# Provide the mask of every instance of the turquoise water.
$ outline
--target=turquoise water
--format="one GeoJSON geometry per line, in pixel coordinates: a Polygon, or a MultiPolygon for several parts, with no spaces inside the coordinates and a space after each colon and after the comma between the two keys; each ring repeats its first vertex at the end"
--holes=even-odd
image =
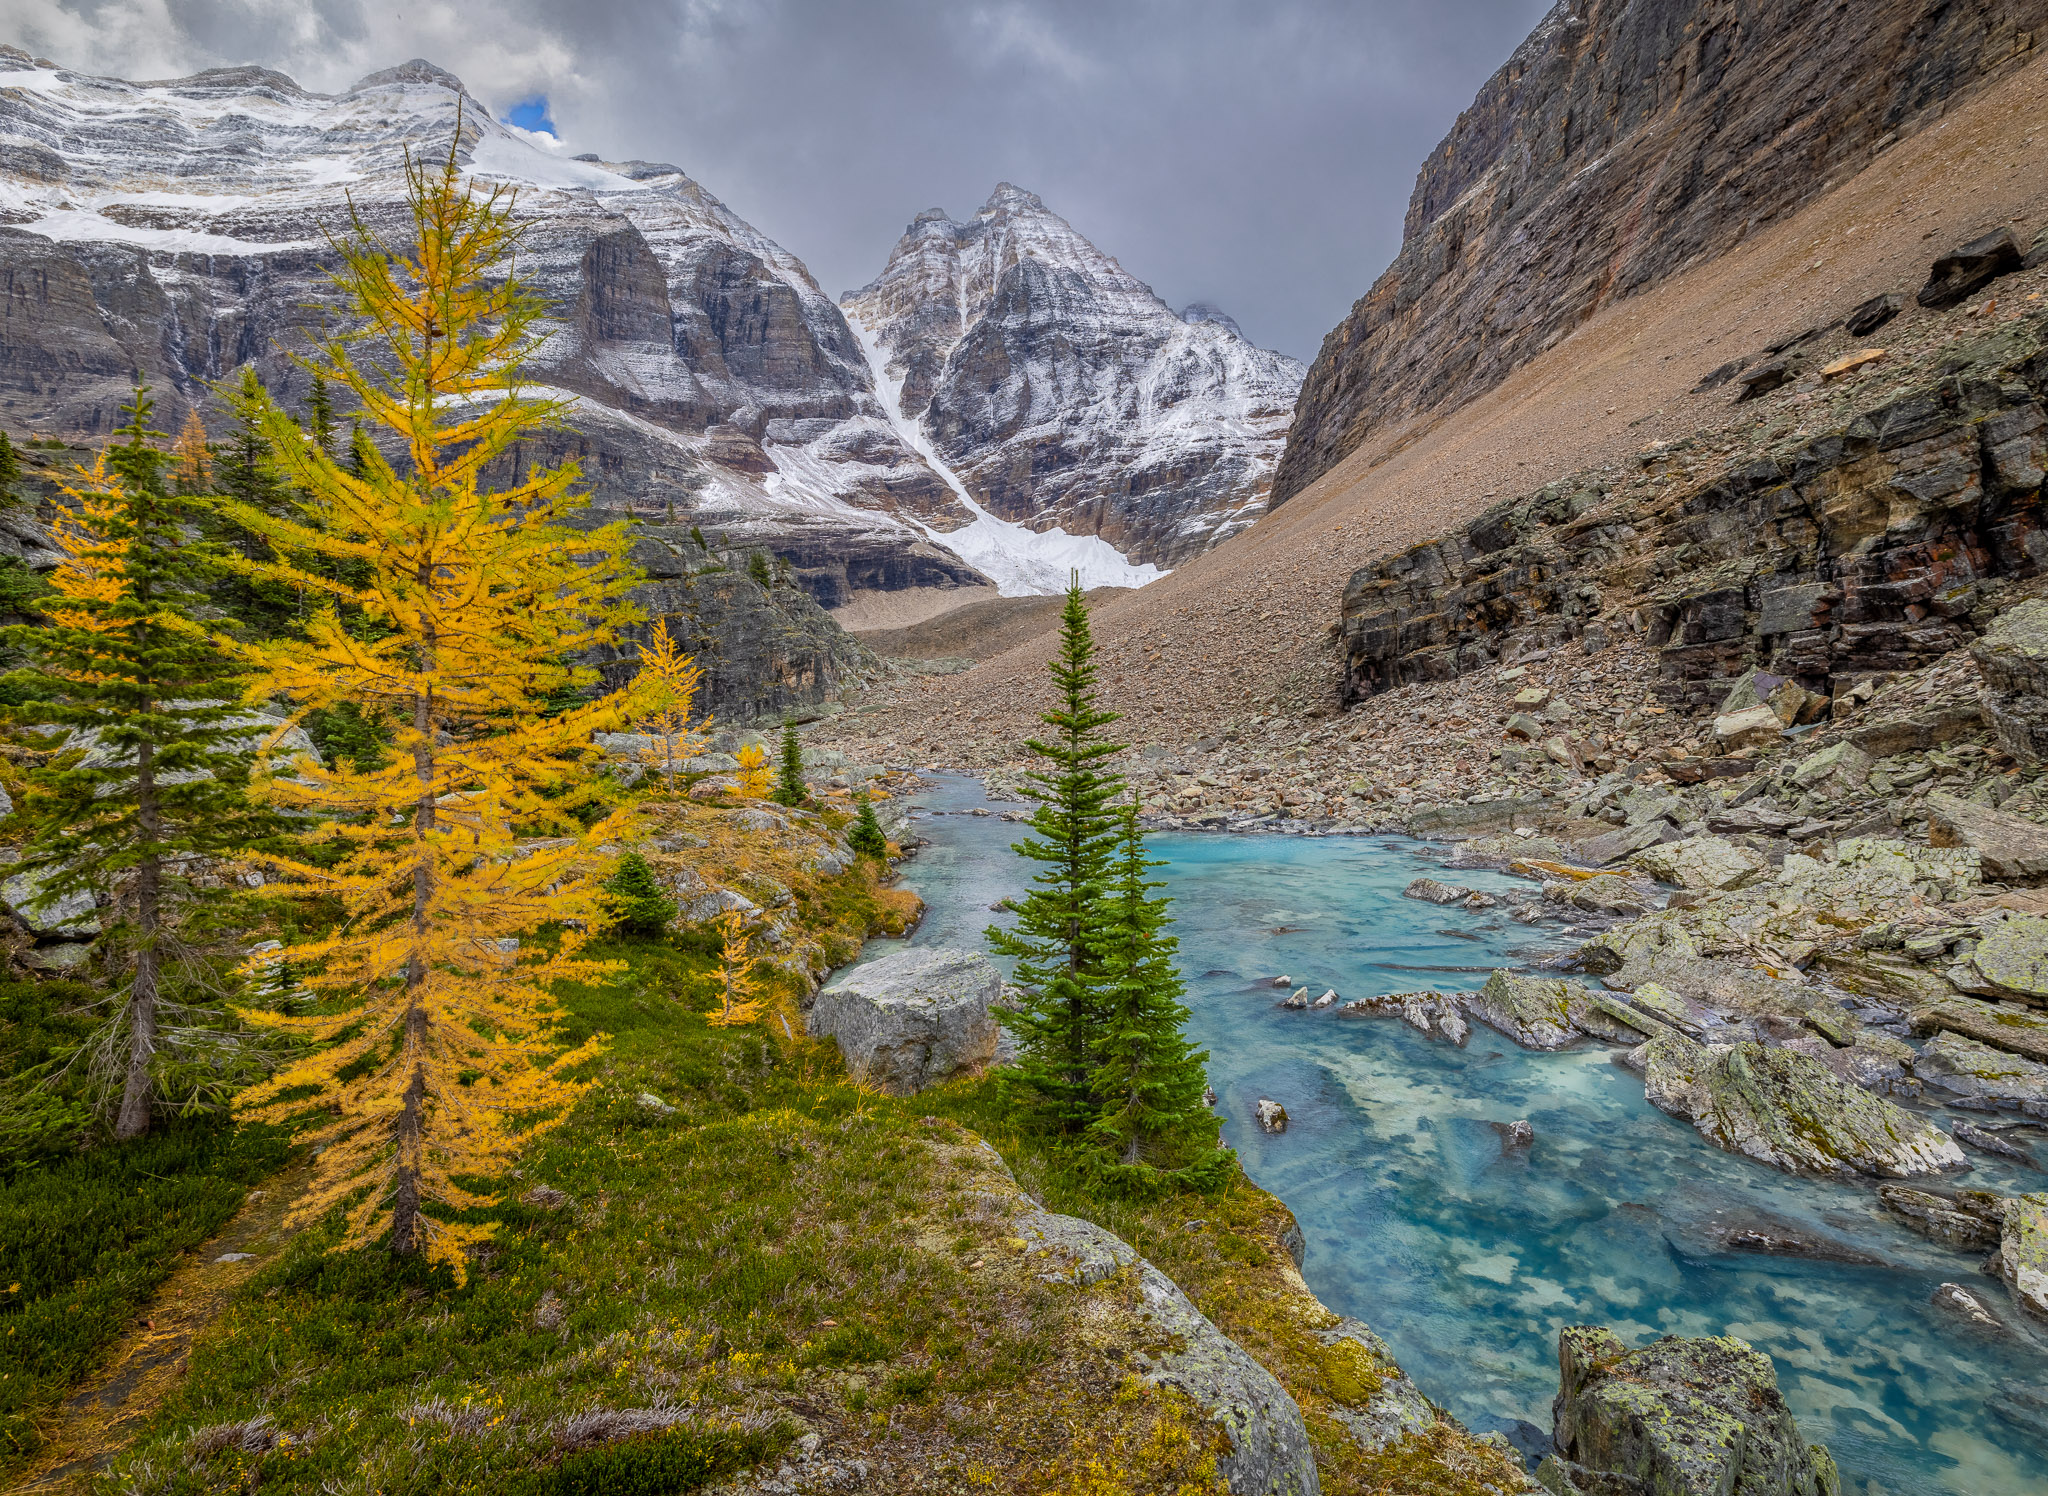
{"type": "MultiPolygon", "coordinates": [[[[1308,1240],[1304,1276],[1327,1305],[1371,1322],[1423,1389],[1476,1429],[1500,1429],[1527,1446],[1548,1437],[1559,1327],[1603,1323],[1636,1344],[1661,1335],[1736,1334],[1769,1354],[1806,1436],[1829,1444],[1855,1496],[1928,1492],[1997,1496],[2048,1492],[2048,1434],[1996,1416],[2001,1382],[2048,1394],[2048,1351],[2024,1326],[1997,1333],[1969,1330],[1929,1301],[1942,1281],[1962,1283],[2009,1320],[2017,1317],[2003,1288],[1977,1270],[1980,1255],[1946,1252],[1887,1220],[1868,1187],[1797,1180],[1721,1152],[1644,1102],[1641,1085],[1599,1045],[1552,1055],[1529,1054],[1477,1024],[1464,1051],[1424,1040],[1401,1022],[1278,1009],[1269,979],[1278,974],[1343,996],[1477,985],[1488,968],[1540,960],[1547,936],[1490,911],[1439,908],[1398,896],[1410,878],[1437,868],[1431,849],[1394,839],[1171,835],[1151,840],[1174,898],[1195,1037],[1206,1046],[1226,1133],[1252,1177],[1295,1210],[1308,1240]],[[1717,1228],[1760,1218],[1798,1226],[1879,1260],[1867,1266],[1766,1257],[1722,1249],[1717,1228]],[[1265,1136],[1249,1119],[1259,1096],[1282,1101],[1293,1120],[1285,1135],[1265,1136]],[[1527,1118],[1535,1128],[1534,1148],[1508,1154],[1492,1124],[1527,1118]]],[[[917,943],[977,945],[995,900],[1020,891],[1029,869],[1008,850],[1019,826],[961,812],[984,803],[971,781],[944,780],[923,796],[918,832],[932,841],[904,870],[930,907],[917,943]]],[[[1987,1164],[1963,1178],[1993,1188],[2043,1189],[2042,1173],[1987,1164]]],[[[1501,874],[1457,872],[1456,881],[1490,889],[1517,885],[1501,874]]]]}

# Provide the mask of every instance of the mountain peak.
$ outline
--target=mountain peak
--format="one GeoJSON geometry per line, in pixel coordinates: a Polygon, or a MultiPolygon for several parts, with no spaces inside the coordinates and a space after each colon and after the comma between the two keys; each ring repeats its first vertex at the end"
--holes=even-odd
{"type": "Polygon", "coordinates": [[[1183,308],[1179,314],[1180,320],[1187,324],[1213,324],[1224,328],[1234,335],[1242,337],[1242,330],[1233,318],[1212,303],[1205,301],[1196,301],[1183,308]]]}
{"type": "Polygon", "coordinates": [[[999,182],[979,211],[981,217],[1005,210],[1014,211],[1024,209],[1044,213],[1049,211],[1041,198],[1036,194],[1007,182],[999,182]]]}
{"type": "Polygon", "coordinates": [[[439,85],[465,97],[472,97],[460,78],[426,59],[414,58],[404,63],[372,73],[357,81],[348,91],[353,93],[396,84],[439,85]]]}

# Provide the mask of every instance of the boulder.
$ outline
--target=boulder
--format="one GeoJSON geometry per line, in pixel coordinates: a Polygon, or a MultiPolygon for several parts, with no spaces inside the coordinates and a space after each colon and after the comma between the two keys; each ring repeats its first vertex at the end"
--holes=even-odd
{"type": "Polygon", "coordinates": [[[1470,897],[1473,891],[1465,887],[1445,884],[1427,877],[1419,877],[1411,882],[1404,890],[1404,897],[1427,901],[1441,906],[1460,902],[1470,897]]]}
{"type": "Polygon", "coordinates": [[[1736,750],[1748,746],[1767,747],[1777,742],[1786,723],[1772,705],[1764,702],[1718,716],[1713,724],[1713,734],[1717,744],[1725,750],[1736,750]]]}
{"type": "Polygon", "coordinates": [[[1602,1327],[1572,1326],[1559,1332],[1560,1390],[1553,1404],[1554,1439],[1560,1458],[1587,1471],[1614,1475],[1634,1484],[1575,1484],[1579,1490],[1652,1493],[1662,1496],[1840,1496],[1839,1476],[1825,1446],[1805,1442],[1781,1395],[1771,1359],[1731,1336],[1691,1339],[1666,1337],[1635,1351],[1602,1327]]]}
{"type": "Polygon", "coordinates": [[[31,935],[65,937],[77,940],[98,935],[101,930],[93,895],[87,890],[74,890],[43,901],[43,893],[51,875],[41,872],[26,872],[7,877],[0,885],[0,896],[18,924],[31,935]]]}
{"type": "Polygon", "coordinates": [[[1701,835],[1647,848],[1630,856],[1631,863],[1663,882],[1694,890],[1734,890],[1769,877],[1772,870],[1767,860],[1759,853],[1716,836],[1701,835]]]}
{"type": "Polygon", "coordinates": [[[1659,818],[1638,825],[1621,827],[1599,834],[1580,844],[1576,852],[1582,860],[1596,867],[1618,861],[1660,844],[1668,835],[1674,835],[1668,823],[1659,818]]]}
{"type": "Polygon", "coordinates": [[[1845,329],[1850,337],[1860,339],[1874,332],[1895,318],[1903,310],[1905,299],[1902,293],[1889,292],[1870,298],[1850,312],[1844,323],[1845,329]]]}
{"type": "Polygon", "coordinates": [[[1545,732],[1545,723],[1539,718],[1518,712],[1510,716],[1504,726],[1504,735],[1530,740],[1539,739],[1545,732]]]}
{"type": "Polygon", "coordinates": [[[978,1071],[994,1061],[1000,1030],[990,1010],[1003,991],[1002,973],[984,956],[969,950],[913,947],[845,971],[818,993],[807,1020],[810,1033],[835,1037],[851,1073],[900,1096],[957,1075],[978,1071]]]}
{"type": "Polygon", "coordinates": [[[1873,762],[1871,756],[1853,743],[1841,741],[1820,750],[1804,759],[1792,772],[1792,782],[1800,788],[1808,790],[1824,783],[1838,783],[1850,787],[1860,786],[1867,781],[1873,762]]]}
{"type": "Polygon", "coordinates": [[[1972,659],[1990,691],[1984,703],[1996,738],[2007,751],[2027,762],[2039,762],[2048,757],[2048,600],[2029,599],[2000,614],[1971,646],[1972,659]]]}
{"type": "Polygon", "coordinates": [[[1901,1185],[1885,1183],[1877,1191],[1882,1204],[1918,1232],[1960,1251],[1986,1251],[1999,1245],[2005,1200],[1989,1191],[1966,1191],[1953,1198],[1901,1185]]]}
{"type": "Polygon", "coordinates": [[[1364,1449],[1376,1452],[1411,1434],[1423,1434],[1439,1421],[1427,1398],[1400,1369],[1386,1343],[1360,1320],[1342,1316],[1333,1326],[1313,1332],[1330,1353],[1324,1357],[1326,1369],[1334,1362],[1342,1380],[1372,1390],[1360,1400],[1335,1399],[1328,1408],[1330,1416],[1364,1449]]]}
{"type": "Polygon", "coordinates": [[[1994,987],[2039,1002],[2048,1002],[2048,917],[2018,914],[1986,925],[1971,961],[1980,975],[1994,987]]]}
{"type": "Polygon", "coordinates": [[[2022,269],[2025,256],[2011,227],[2003,227],[1954,249],[1933,262],[1927,282],[1916,295],[1919,304],[1926,307],[1947,307],[1965,299],[1997,277],[2022,269]]]}
{"type": "Polygon", "coordinates": [[[1999,1259],[1999,1274],[2023,1308],[2035,1316],[2048,1320],[2048,1192],[2034,1192],[2007,1201],[2004,1212],[1999,1259]]]}
{"type": "Polygon", "coordinates": [[[2005,881],[2026,881],[2048,876],[2048,826],[1940,791],[1933,791],[1926,799],[1930,840],[1935,846],[1968,847],[1977,851],[1984,876],[2005,881]]]}
{"type": "Polygon", "coordinates": [[[1953,1033],[1939,1033],[1914,1062],[1914,1075],[1940,1098],[1986,1108],[2013,1110],[2048,1121],[2048,1066],[1953,1033]]]}
{"type": "Polygon", "coordinates": [[[1262,1131],[1272,1134],[1285,1133],[1289,1120],[1286,1109],[1280,1104],[1267,1098],[1259,1098],[1255,1105],[1255,1117],[1262,1131]]]}
{"type": "Polygon", "coordinates": [[[1690,1122],[1715,1145],[1793,1173],[1905,1178],[1966,1167],[1959,1145],[1944,1133],[1887,1100],[1846,1081],[1822,1061],[1788,1048],[1768,1048],[1756,1042],[1706,1046],[1673,1033],[1652,1039],[1646,1049],[1645,1092],[1652,1105],[1690,1122]]]}
{"type": "Polygon", "coordinates": [[[1958,1316],[1975,1328],[1996,1330],[2004,1328],[1977,1294],[1959,1284],[1944,1282],[1937,1287],[1930,1300],[1935,1306],[1958,1316]]]}
{"type": "Polygon", "coordinates": [[[1770,360],[1755,366],[1740,375],[1740,390],[1736,398],[1738,403],[1760,397],[1795,381],[1805,369],[1807,362],[1803,356],[1795,354],[1770,360]]]}
{"type": "Polygon", "coordinates": [[[1915,1009],[1912,1020],[1914,1031],[1922,1033],[1944,1030],[1976,1040],[1992,1047],[2048,1065],[2048,1013],[2035,1012],[2011,1003],[1992,1003],[1958,995],[1945,997],[1915,1009]]]}
{"type": "Polygon", "coordinates": [[[1579,1037],[1570,1015],[1574,997],[1585,989],[1563,979],[1520,976],[1496,969],[1480,992],[1467,995],[1464,1001],[1467,1012],[1527,1048],[1552,1051],[1570,1044],[1579,1037]]]}
{"type": "Polygon", "coordinates": [[[2031,1166],[2036,1162],[2030,1154],[1991,1132],[1959,1120],[1951,1123],[1951,1134],[1964,1145],[1979,1151],[2031,1166]]]}

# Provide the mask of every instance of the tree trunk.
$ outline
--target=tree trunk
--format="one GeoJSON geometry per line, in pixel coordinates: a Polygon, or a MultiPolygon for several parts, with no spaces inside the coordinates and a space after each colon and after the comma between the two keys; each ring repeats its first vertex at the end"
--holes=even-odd
{"type": "Polygon", "coordinates": [[[420,1173],[417,1162],[423,1143],[426,1088],[423,1053],[429,1019],[418,994],[427,977],[425,950],[434,882],[433,857],[429,839],[436,822],[434,725],[430,694],[422,693],[414,699],[416,800],[415,827],[420,842],[414,868],[413,942],[408,957],[406,979],[410,1002],[405,1020],[405,1045],[415,1058],[393,1134],[398,1160],[395,1175],[392,1251],[402,1257],[416,1254],[425,1247],[425,1230],[421,1212],[420,1173]]]}
{"type": "Polygon", "coordinates": [[[153,776],[153,745],[145,740],[138,749],[137,784],[137,810],[145,851],[138,868],[136,889],[139,938],[129,1009],[131,1041],[122,1099],[113,1132],[117,1140],[144,1136],[151,1124],[151,1061],[158,1041],[159,955],[157,944],[161,922],[161,865],[156,849],[161,839],[161,823],[153,776]]]}

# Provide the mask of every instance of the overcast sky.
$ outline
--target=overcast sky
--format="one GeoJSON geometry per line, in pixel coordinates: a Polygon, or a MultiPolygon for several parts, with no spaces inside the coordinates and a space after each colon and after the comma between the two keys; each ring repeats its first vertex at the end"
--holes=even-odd
{"type": "Polygon", "coordinates": [[[1395,254],[1415,169],[1478,89],[1549,7],[1549,0],[402,0],[0,0],[0,37],[73,68],[133,78],[164,77],[224,64],[261,62],[329,92],[414,55],[448,67],[501,116],[544,107],[568,150],[673,162],[804,261],[833,296],[872,279],[910,218],[930,206],[967,218],[1001,179],[1027,187],[1176,307],[1201,299],[1221,305],[1257,341],[1305,359],[1395,254]]]}

